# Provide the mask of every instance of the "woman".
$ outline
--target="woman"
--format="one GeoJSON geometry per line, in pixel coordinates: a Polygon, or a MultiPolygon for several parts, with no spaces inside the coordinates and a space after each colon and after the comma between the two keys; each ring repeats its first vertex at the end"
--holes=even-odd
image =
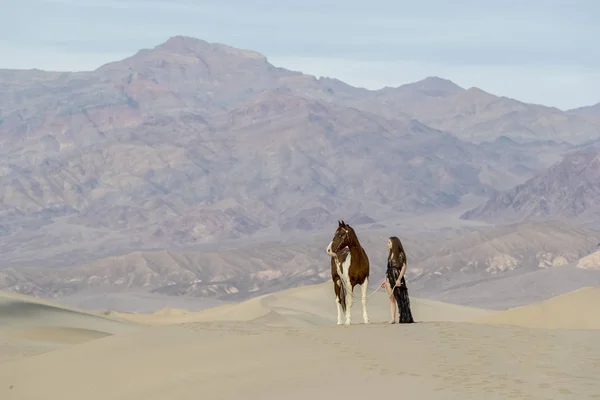
{"type": "Polygon", "coordinates": [[[386,288],[390,300],[391,324],[396,323],[396,303],[398,304],[399,318],[399,323],[412,323],[414,322],[410,307],[410,302],[407,288],[404,276],[406,271],[406,255],[400,240],[398,237],[393,236],[388,239],[388,245],[389,251],[386,275],[387,279],[383,282],[381,286],[386,288]]]}

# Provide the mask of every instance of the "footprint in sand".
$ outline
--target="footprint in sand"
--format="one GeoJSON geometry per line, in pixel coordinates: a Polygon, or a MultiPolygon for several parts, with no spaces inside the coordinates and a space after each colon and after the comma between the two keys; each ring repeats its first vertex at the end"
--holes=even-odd
{"type": "Polygon", "coordinates": [[[529,399],[533,397],[529,396],[523,396],[525,395],[521,392],[517,393],[512,393],[512,392],[508,394],[507,393],[506,398],[513,398],[521,400],[525,399],[529,399]]]}
{"type": "Polygon", "coordinates": [[[507,385],[503,383],[500,383],[493,386],[489,387],[490,390],[499,391],[503,391],[507,389],[507,385]]]}
{"type": "Polygon", "coordinates": [[[359,352],[355,351],[354,353],[353,351],[354,357],[355,355],[358,359],[359,358],[363,359],[367,357],[364,353],[359,352]]]}

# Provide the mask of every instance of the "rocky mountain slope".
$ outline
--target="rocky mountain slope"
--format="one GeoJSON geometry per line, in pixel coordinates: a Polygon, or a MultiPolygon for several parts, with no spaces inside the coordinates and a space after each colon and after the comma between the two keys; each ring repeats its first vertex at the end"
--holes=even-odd
{"type": "MultiPolygon", "coordinates": [[[[309,76],[275,67],[260,54],[185,37],[175,37],[162,44],[90,72],[0,71],[0,248],[7,263],[53,258],[69,260],[73,254],[89,254],[88,258],[146,248],[160,248],[318,229],[342,216],[360,215],[363,221],[392,220],[404,213],[424,213],[456,206],[464,195],[485,195],[518,183],[547,166],[564,150],[562,143],[533,142],[501,149],[493,141],[477,144],[456,138],[462,131],[451,124],[433,123],[423,112],[447,104],[472,104],[471,119],[489,118],[475,102],[460,103],[455,98],[469,92],[444,79],[430,78],[410,85],[373,91],[354,88],[336,80],[309,76]]],[[[573,127],[588,124],[587,119],[573,116],[573,127]]],[[[559,139],[564,129],[554,124],[550,131],[559,139]]],[[[519,103],[519,108],[540,108],[519,103]]],[[[456,120],[464,112],[456,109],[456,120]]]]}
{"type": "Polygon", "coordinates": [[[507,191],[494,193],[491,199],[484,204],[463,214],[462,218],[504,222],[524,220],[564,219],[577,220],[581,222],[594,223],[600,220],[600,152],[594,151],[577,151],[569,154],[560,162],[550,168],[546,171],[507,191]]]}
{"type": "Polygon", "coordinates": [[[598,250],[581,258],[578,262],[577,265],[578,268],[593,270],[600,270],[600,242],[598,245],[598,250]]]}
{"type": "Polygon", "coordinates": [[[382,109],[384,114],[390,116],[400,112],[410,115],[431,127],[449,132],[464,140],[476,142],[493,140],[501,136],[527,141],[552,139],[577,144],[599,136],[600,132],[598,121],[583,113],[577,114],[564,112],[555,108],[525,103],[505,97],[499,97],[475,87],[467,89],[462,88],[446,80],[431,77],[419,83],[406,85],[393,89],[384,89],[373,94],[374,98],[368,106],[360,105],[369,109],[382,109]]]}
{"type": "Polygon", "coordinates": [[[570,110],[569,109],[569,113],[576,115],[585,116],[589,116],[596,117],[600,118],[600,103],[598,103],[590,106],[586,106],[570,110]]]}
{"type": "MultiPolygon", "coordinates": [[[[192,297],[204,301],[231,301],[305,284],[322,282],[329,279],[329,266],[324,245],[331,236],[318,235],[295,243],[262,243],[243,246],[227,251],[147,251],[101,259],[74,267],[45,267],[7,268],[0,271],[0,290],[10,290],[45,297],[54,297],[92,306],[101,307],[102,302],[97,295],[102,294],[107,302],[111,295],[124,297],[127,293],[192,297]]],[[[593,253],[600,240],[600,231],[580,228],[566,224],[545,222],[452,232],[429,236],[400,233],[409,261],[407,276],[411,284],[411,291],[421,296],[438,298],[444,293],[456,302],[466,303],[477,286],[490,280],[513,277],[539,270],[574,268],[580,264],[580,260],[593,253]]],[[[360,239],[369,256],[372,265],[371,282],[374,289],[384,275],[387,252],[384,244],[389,232],[357,229],[360,239]]],[[[600,283],[600,270],[589,269],[587,284],[592,277],[600,283]]],[[[545,294],[531,287],[527,298],[542,298],[545,294]]],[[[554,285],[552,290],[558,290],[561,282],[548,281],[545,285],[554,285]]],[[[127,301],[122,297],[122,307],[126,307],[127,301]]]]}

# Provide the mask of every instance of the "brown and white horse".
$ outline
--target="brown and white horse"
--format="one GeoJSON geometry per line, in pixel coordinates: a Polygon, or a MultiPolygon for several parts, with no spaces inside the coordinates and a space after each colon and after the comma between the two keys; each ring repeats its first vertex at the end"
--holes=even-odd
{"type": "Polygon", "coordinates": [[[331,258],[331,274],[333,282],[337,308],[337,324],[342,325],[342,310],[345,314],[345,319],[344,324],[348,326],[351,322],[352,294],[354,286],[358,284],[361,285],[362,304],[363,312],[363,320],[365,324],[369,323],[366,305],[367,297],[366,295],[369,278],[370,266],[369,260],[365,251],[361,245],[353,228],[342,220],[338,222],[338,227],[327,249],[327,253],[331,258]]]}

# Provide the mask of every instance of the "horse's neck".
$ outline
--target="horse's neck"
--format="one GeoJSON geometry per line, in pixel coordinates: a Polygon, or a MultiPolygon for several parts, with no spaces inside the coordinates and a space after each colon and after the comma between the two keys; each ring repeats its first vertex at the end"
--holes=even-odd
{"type": "Polygon", "coordinates": [[[350,252],[351,250],[348,248],[343,248],[343,249],[334,254],[334,258],[337,264],[340,264],[344,262],[347,256],[350,252]]]}
{"type": "Polygon", "coordinates": [[[351,254],[355,254],[359,253],[363,251],[362,247],[357,238],[355,241],[351,242],[351,243],[348,247],[349,250],[351,254]]]}
{"type": "Polygon", "coordinates": [[[348,248],[352,249],[353,248],[357,249],[361,249],[362,247],[356,235],[351,235],[352,238],[349,241],[349,243],[348,248]]]}
{"type": "Polygon", "coordinates": [[[350,252],[350,249],[348,248],[344,248],[342,249],[335,254],[339,257],[341,257],[345,255],[350,252]]]}

